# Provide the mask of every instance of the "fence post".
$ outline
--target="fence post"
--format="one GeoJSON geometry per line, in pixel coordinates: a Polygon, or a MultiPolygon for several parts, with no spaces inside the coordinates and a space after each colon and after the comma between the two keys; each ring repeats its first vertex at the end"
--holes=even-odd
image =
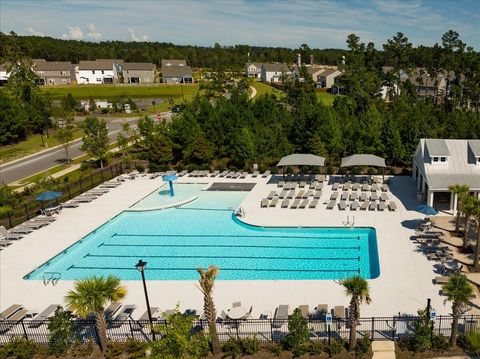
{"type": "Polygon", "coordinates": [[[441,333],[441,329],[442,317],[440,314],[439,319],[439,325],[438,332],[439,336],[441,333]]]}
{"type": "Polygon", "coordinates": [[[28,337],[26,329],[23,318],[21,321],[21,323],[24,334],[25,339],[28,340],[28,337]]]}
{"type": "Polygon", "coordinates": [[[24,204],[25,211],[27,219],[28,220],[30,220],[30,218],[28,210],[27,204],[24,204]]]}
{"type": "Polygon", "coordinates": [[[128,322],[129,324],[130,331],[132,338],[134,338],[133,328],[132,327],[131,320],[130,318],[128,322]]]}
{"type": "Polygon", "coordinates": [[[271,341],[274,342],[275,340],[274,341],[273,330],[273,324],[272,319],[268,319],[270,323],[271,335],[271,341]]]}
{"type": "Polygon", "coordinates": [[[6,214],[8,215],[9,223],[10,228],[11,228],[13,227],[12,222],[11,215],[10,211],[6,214]]]}
{"type": "Polygon", "coordinates": [[[372,321],[371,332],[371,338],[373,341],[374,335],[375,321],[375,317],[372,317],[372,321]]]}
{"type": "Polygon", "coordinates": [[[69,184],[70,183],[67,183],[67,187],[69,195],[69,199],[73,198],[72,197],[71,194],[71,190],[69,184]]]}

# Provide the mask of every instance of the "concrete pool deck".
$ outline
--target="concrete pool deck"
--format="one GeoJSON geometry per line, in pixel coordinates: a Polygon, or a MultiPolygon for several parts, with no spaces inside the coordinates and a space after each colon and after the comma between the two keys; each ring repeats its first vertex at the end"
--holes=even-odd
{"type": "MultiPolygon", "coordinates": [[[[362,316],[391,316],[401,314],[416,314],[417,310],[425,307],[427,298],[431,298],[433,306],[439,314],[450,314],[451,307],[439,294],[441,287],[433,284],[433,278],[439,274],[435,272],[435,261],[429,261],[410,239],[414,232],[415,222],[424,217],[415,211],[416,203],[415,186],[411,178],[398,176],[391,180],[389,196],[397,203],[398,211],[341,211],[336,207],[332,210],[326,210],[324,202],[330,197],[331,185],[325,185],[319,205],[314,209],[265,208],[260,208],[260,201],[272,190],[277,190],[277,185],[268,178],[252,178],[248,175],[246,179],[239,179],[182,177],[178,183],[249,182],[257,183],[241,204],[246,215],[242,220],[253,225],[266,226],[343,226],[348,216],[355,216],[355,226],[376,227],[380,267],[380,277],[369,281],[371,291],[372,305],[362,307],[362,316]]],[[[59,281],[55,286],[34,280],[23,280],[24,276],[60,252],[146,196],[163,184],[160,178],[140,177],[126,182],[90,203],[85,203],[76,208],[62,210],[55,222],[28,235],[0,252],[0,310],[12,304],[21,304],[33,312],[38,312],[51,304],[63,304],[63,297],[73,286],[73,281],[59,281]]],[[[319,304],[327,304],[331,308],[336,305],[348,305],[348,299],[340,285],[330,280],[279,280],[275,281],[216,281],[214,297],[218,312],[229,309],[234,301],[241,301],[243,306],[253,306],[253,318],[264,312],[272,313],[279,304],[289,304],[291,312],[297,305],[308,304],[312,310],[319,304]]],[[[147,284],[151,306],[158,306],[163,310],[174,308],[178,302],[181,310],[192,309],[202,312],[203,298],[194,281],[163,281],[149,280],[147,284]]],[[[138,318],[146,309],[142,283],[138,281],[121,281],[127,287],[128,293],[123,303],[137,306],[132,318],[138,318]]],[[[148,281],[148,265],[145,275],[148,281]]]]}

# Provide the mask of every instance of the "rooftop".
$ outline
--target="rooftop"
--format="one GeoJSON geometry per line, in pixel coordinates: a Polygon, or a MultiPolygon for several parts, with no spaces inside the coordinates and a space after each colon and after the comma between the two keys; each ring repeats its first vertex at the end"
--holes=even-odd
{"type": "Polygon", "coordinates": [[[192,76],[192,71],[190,67],[191,66],[168,66],[163,68],[162,69],[162,77],[177,77],[188,76],[192,76]]]}
{"type": "Polygon", "coordinates": [[[162,68],[168,66],[186,66],[186,60],[174,59],[162,59],[161,64],[162,68]]]}

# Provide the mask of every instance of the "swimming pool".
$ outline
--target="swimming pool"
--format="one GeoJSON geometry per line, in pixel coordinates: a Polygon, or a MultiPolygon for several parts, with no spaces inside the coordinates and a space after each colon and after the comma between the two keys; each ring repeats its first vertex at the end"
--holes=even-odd
{"type": "MultiPolygon", "coordinates": [[[[282,280],[337,279],[359,274],[365,278],[376,278],[380,274],[375,229],[371,228],[285,228],[257,227],[244,224],[235,217],[232,209],[239,206],[248,192],[201,191],[197,188],[199,198],[179,207],[153,211],[123,212],[25,277],[30,280],[42,280],[45,272],[60,272],[62,280],[80,279],[93,274],[114,274],[125,280],[140,280],[135,264],[141,259],[148,262],[148,280],[198,280],[197,267],[212,265],[220,267],[219,280],[282,280]]],[[[178,185],[176,190],[183,190],[178,185]]]]}

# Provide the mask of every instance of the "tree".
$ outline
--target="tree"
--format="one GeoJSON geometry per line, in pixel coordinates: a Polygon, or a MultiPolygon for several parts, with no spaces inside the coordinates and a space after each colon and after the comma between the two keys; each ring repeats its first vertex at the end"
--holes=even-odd
{"type": "Polygon", "coordinates": [[[74,328],[74,324],[71,318],[71,313],[67,311],[64,311],[62,307],[58,307],[53,317],[49,320],[48,325],[48,329],[50,333],[49,344],[50,351],[57,356],[61,356],[65,353],[73,339],[74,328]]]}
{"type": "Polygon", "coordinates": [[[126,296],[126,288],[120,285],[120,279],[112,275],[106,277],[93,275],[92,277],[79,280],[74,283],[74,289],[69,291],[65,298],[68,308],[80,316],[86,318],[91,312],[95,312],[96,326],[99,338],[99,345],[102,352],[105,352],[107,345],[106,320],[104,310],[107,305],[112,302],[116,302],[122,299],[126,296]]]}
{"type": "Polygon", "coordinates": [[[6,145],[15,143],[25,139],[27,137],[28,129],[28,117],[23,106],[21,104],[19,100],[9,97],[1,91],[0,94],[0,145],[6,145]]]}
{"type": "Polygon", "coordinates": [[[209,328],[210,340],[212,351],[214,355],[220,353],[221,349],[218,334],[216,328],[216,311],[212,295],[213,293],[213,288],[215,280],[217,277],[219,272],[219,268],[215,266],[210,266],[205,270],[200,266],[197,270],[200,275],[199,283],[200,289],[204,296],[204,313],[208,322],[209,328]]]}
{"type": "Polygon", "coordinates": [[[122,153],[122,156],[125,156],[128,148],[131,142],[136,140],[136,134],[135,130],[131,127],[130,123],[125,120],[122,123],[122,129],[117,136],[117,143],[122,153]]]}
{"type": "Polygon", "coordinates": [[[479,264],[480,248],[480,199],[474,198],[473,201],[474,201],[473,205],[472,216],[473,217],[475,221],[476,229],[477,234],[475,251],[474,258],[474,262],[473,264],[475,269],[477,269],[479,264]]]}
{"type": "Polygon", "coordinates": [[[456,221],[455,232],[459,232],[459,226],[461,215],[462,217],[464,203],[466,196],[468,196],[469,189],[469,185],[465,185],[455,184],[457,185],[453,185],[449,186],[449,190],[454,193],[457,197],[457,212],[456,221]]]}
{"type": "Polygon", "coordinates": [[[58,139],[65,151],[66,160],[67,164],[70,162],[69,149],[71,145],[71,141],[73,140],[74,130],[73,119],[67,116],[62,123],[62,124],[57,130],[54,136],[58,139]]]}
{"type": "Polygon", "coordinates": [[[450,344],[455,345],[458,331],[458,320],[465,311],[465,307],[467,306],[471,299],[475,297],[474,290],[467,277],[462,274],[454,274],[449,277],[449,281],[442,286],[442,292],[446,297],[445,302],[452,302],[452,327],[450,339],[450,344]]]}
{"type": "Polygon", "coordinates": [[[303,347],[308,339],[309,335],[308,322],[304,317],[300,309],[296,308],[293,313],[288,319],[288,334],[282,341],[288,350],[290,348],[295,356],[299,356],[303,353],[304,349],[303,347]]]}
{"type": "Polygon", "coordinates": [[[61,105],[63,109],[64,110],[68,112],[73,112],[77,110],[80,106],[80,103],[75,99],[71,93],[68,93],[67,95],[63,97],[61,101],[61,105]]]}
{"type": "Polygon", "coordinates": [[[108,134],[108,130],[105,121],[102,119],[98,119],[97,117],[87,116],[83,124],[84,134],[82,138],[83,143],[80,149],[87,152],[91,155],[98,158],[100,160],[101,168],[103,168],[103,162],[105,159],[108,152],[109,141],[108,134]]]}
{"type": "Polygon", "coordinates": [[[347,296],[351,296],[349,308],[350,333],[349,338],[349,351],[355,350],[356,345],[356,330],[360,316],[360,306],[364,301],[367,305],[371,303],[371,298],[370,298],[368,282],[360,276],[356,275],[354,276],[339,282],[345,288],[345,292],[347,296]]]}
{"type": "Polygon", "coordinates": [[[469,238],[470,226],[475,214],[477,200],[472,196],[466,195],[463,201],[463,206],[462,204],[463,210],[464,223],[463,236],[463,244],[462,246],[465,251],[468,246],[469,242],[469,238]]]}

